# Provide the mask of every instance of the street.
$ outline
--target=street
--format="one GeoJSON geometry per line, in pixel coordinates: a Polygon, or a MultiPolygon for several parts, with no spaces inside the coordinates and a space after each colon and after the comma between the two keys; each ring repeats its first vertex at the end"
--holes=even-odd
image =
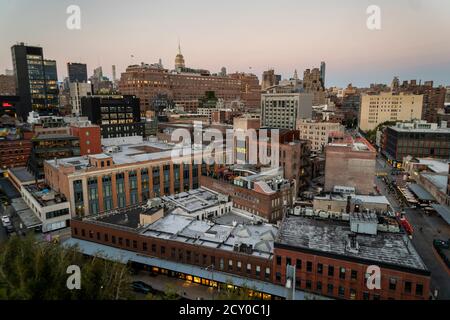
{"type": "MultiPolygon", "coordinates": [[[[0,243],[7,240],[8,238],[8,236],[6,230],[1,221],[0,222],[0,243]]],[[[4,206],[0,205],[0,216],[4,215],[4,212],[3,207],[4,206]]]]}
{"type": "MultiPolygon", "coordinates": [[[[438,294],[437,299],[450,299],[450,274],[448,269],[433,248],[433,239],[439,239],[446,240],[450,238],[450,228],[444,220],[436,213],[428,215],[420,208],[414,209],[405,207],[405,214],[408,220],[414,229],[414,233],[412,239],[413,244],[427,266],[431,273],[431,290],[434,295],[434,290],[438,290],[438,294]]],[[[389,191],[386,185],[380,177],[375,177],[375,183],[378,187],[381,193],[387,197],[395,211],[401,211],[401,206],[397,194],[389,191]]],[[[377,172],[385,171],[389,176],[392,169],[383,159],[377,158],[376,167],[377,172]]]]}

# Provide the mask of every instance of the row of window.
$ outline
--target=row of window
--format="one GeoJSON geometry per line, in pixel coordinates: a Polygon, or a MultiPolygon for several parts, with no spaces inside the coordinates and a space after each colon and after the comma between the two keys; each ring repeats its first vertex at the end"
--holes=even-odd
{"type": "MultiPolygon", "coordinates": [[[[213,266],[212,270],[218,270],[231,272],[235,271],[241,273],[258,277],[261,277],[263,271],[264,273],[264,277],[268,280],[270,280],[271,271],[270,267],[263,268],[259,265],[254,265],[250,263],[232,259],[218,258],[204,254],[200,254],[194,251],[171,247],[167,247],[163,245],[158,245],[154,243],[141,242],[140,247],[138,241],[112,235],[106,233],[102,234],[100,232],[88,231],[81,229],[81,236],[100,241],[127,248],[148,252],[157,256],[166,256],[170,253],[170,258],[177,261],[196,264],[200,264],[206,266],[213,266]]],[[[74,235],[78,235],[78,228],[73,228],[74,235]]]]}
{"type": "MultiPolygon", "coordinates": [[[[319,275],[324,275],[330,277],[335,277],[336,274],[340,280],[345,280],[349,277],[346,274],[350,274],[350,280],[355,281],[359,279],[358,271],[351,269],[349,273],[345,267],[338,267],[336,270],[334,265],[327,265],[327,271],[325,271],[325,265],[321,263],[317,263],[315,270],[315,273],[319,275]]],[[[294,261],[290,258],[286,257],[285,261],[285,265],[293,265],[293,261],[294,262],[297,270],[301,270],[305,267],[306,272],[313,273],[313,262],[309,261],[306,261],[306,266],[301,259],[297,259],[294,261]]],[[[395,291],[401,287],[397,285],[399,280],[397,278],[391,277],[389,280],[389,291],[395,291]]],[[[412,294],[413,292],[412,287],[413,285],[411,281],[404,281],[403,292],[405,293],[412,294]]],[[[423,296],[423,284],[416,283],[415,290],[415,295],[423,296]]],[[[282,266],[282,256],[276,256],[276,262],[277,266],[282,266]]],[[[276,281],[281,283],[281,273],[277,271],[276,276],[276,281]]],[[[364,283],[368,280],[369,274],[365,273],[364,276],[364,283]]],[[[309,290],[311,288],[305,287],[309,290]]]]}

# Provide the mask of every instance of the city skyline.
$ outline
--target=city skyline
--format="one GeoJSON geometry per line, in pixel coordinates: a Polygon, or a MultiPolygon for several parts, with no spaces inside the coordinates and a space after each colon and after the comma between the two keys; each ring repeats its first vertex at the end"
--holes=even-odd
{"type": "Polygon", "coordinates": [[[338,5],[330,1],[322,1],[320,5],[293,1],[283,1],[276,4],[259,0],[257,7],[253,1],[242,3],[230,1],[226,3],[163,1],[154,1],[147,3],[137,0],[132,7],[116,1],[106,7],[98,3],[62,1],[56,2],[42,1],[38,3],[29,1],[10,2],[0,0],[3,14],[0,23],[1,37],[0,70],[12,69],[10,46],[20,42],[43,47],[45,57],[57,60],[58,80],[62,81],[67,75],[67,62],[80,62],[88,64],[88,75],[95,67],[102,66],[104,74],[111,78],[111,66],[116,64],[118,79],[129,64],[154,63],[161,58],[165,68],[172,69],[180,38],[182,51],[188,67],[207,69],[214,73],[225,67],[229,73],[237,71],[254,73],[260,78],[263,71],[272,68],[284,78],[291,78],[296,68],[301,78],[304,69],[319,67],[322,60],[327,63],[327,86],[345,86],[349,83],[358,86],[367,86],[371,83],[389,83],[395,75],[402,80],[434,80],[436,85],[449,85],[450,63],[450,44],[444,41],[445,30],[450,30],[450,23],[446,17],[450,4],[439,1],[420,1],[402,0],[392,4],[387,1],[380,1],[376,4],[381,8],[381,30],[371,31],[366,26],[368,1],[347,1],[338,5]],[[77,4],[81,10],[81,30],[66,29],[67,6],[77,4]],[[34,31],[31,35],[30,26],[34,31]]]}

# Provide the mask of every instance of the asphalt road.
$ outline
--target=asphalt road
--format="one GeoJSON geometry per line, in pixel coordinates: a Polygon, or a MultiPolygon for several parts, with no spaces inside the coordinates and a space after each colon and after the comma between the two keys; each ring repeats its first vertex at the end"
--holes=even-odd
{"type": "MultiPolygon", "coordinates": [[[[450,238],[450,228],[444,220],[437,214],[428,215],[421,209],[417,209],[405,208],[405,213],[408,220],[414,229],[412,240],[413,244],[431,273],[431,290],[433,294],[436,289],[438,293],[437,299],[450,299],[450,272],[433,248],[433,239],[440,239],[445,240],[450,238]]],[[[381,178],[375,178],[375,183],[378,187],[381,193],[386,196],[396,211],[400,211],[400,205],[396,193],[389,193],[388,189],[381,178]]],[[[377,172],[385,171],[390,175],[391,169],[383,160],[377,159],[377,172]]]]}

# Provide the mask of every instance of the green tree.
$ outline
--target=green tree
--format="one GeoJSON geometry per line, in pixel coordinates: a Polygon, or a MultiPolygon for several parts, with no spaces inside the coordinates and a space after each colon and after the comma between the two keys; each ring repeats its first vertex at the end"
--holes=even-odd
{"type": "Polygon", "coordinates": [[[0,245],[0,299],[7,299],[26,300],[30,299],[45,300],[67,300],[72,299],[99,300],[106,299],[110,300],[119,299],[127,299],[132,297],[130,287],[131,280],[129,270],[125,265],[109,261],[100,257],[93,257],[87,258],[80,254],[76,247],[63,247],[54,244],[38,242],[31,236],[24,238],[15,236],[0,245]],[[67,272],[67,268],[72,265],[79,266],[81,271],[81,289],[68,290],[67,279],[71,276],[67,272]]]}

